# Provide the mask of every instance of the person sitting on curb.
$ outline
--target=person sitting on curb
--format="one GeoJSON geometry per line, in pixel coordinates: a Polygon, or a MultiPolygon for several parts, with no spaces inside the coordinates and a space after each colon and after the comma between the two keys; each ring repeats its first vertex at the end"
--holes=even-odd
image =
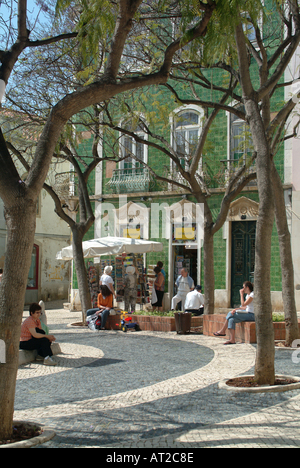
{"type": "Polygon", "coordinates": [[[219,332],[214,333],[215,336],[226,336],[227,329],[229,330],[230,340],[223,344],[228,345],[235,344],[235,331],[236,323],[247,322],[251,322],[255,321],[254,308],[253,298],[254,299],[253,285],[250,281],[246,281],[243,285],[243,287],[240,291],[241,303],[240,307],[232,311],[227,315],[225,324],[219,332]],[[245,293],[247,295],[245,301],[244,297],[245,293]]]}
{"type": "Polygon", "coordinates": [[[87,312],[87,317],[94,315],[100,316],[101,318],[101,330],[105,330],[105,327],[110,311],[113,307],[113,294],[111,290],[105,285],[101,285],[100,288],[100,292],[98,296],[98,307],[93,309],[89,309],[87,312]]]}
{"type": "Polygon", "coordinates": [[[52,359],[53,354],[51,348],[51,343],[56,341],[56,338],[52,335],[45,334],[41,324],[40,318],[41,312],[41,306],[36,303],[31,304],[29,309],[30,315],[23,323],[21,329],[20,343],[19,348],[22,350],[26,350],[30,351],[37,350],[39,356],[44,357],[44,365],[51,366],[56,366],[57,362],[52,359]]]}

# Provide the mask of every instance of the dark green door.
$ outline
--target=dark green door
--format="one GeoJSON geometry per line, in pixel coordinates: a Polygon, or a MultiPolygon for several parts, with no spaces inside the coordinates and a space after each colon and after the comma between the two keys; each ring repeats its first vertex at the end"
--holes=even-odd
{"type": "Polygon", "coordinates": [[[238,307],[240,304],[240,297],[239,290],[242,288],[243,282],[248,280],[254,282],[255,254],[256,223],[257,222],[253,221],[232,222],[232,261],[231,294],[231,307],[238,307]]]}

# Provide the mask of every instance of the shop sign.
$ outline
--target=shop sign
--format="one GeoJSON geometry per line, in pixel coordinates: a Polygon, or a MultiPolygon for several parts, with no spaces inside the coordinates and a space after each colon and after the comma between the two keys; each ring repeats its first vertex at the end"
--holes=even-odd
{"type": "Polygon", "coordinates": [[[136,239],[141,239],[141,231],[140,229],[136,229],[130,228],[128,229],[123,229],[123,237],[127,238],[136,239]]]}
{"type": "Polygon", "coordinates": [[[175,239],[178,240],[195,240],[195,228],[187,227],[175,228],[175,239]]]}
{"type": "Polygon", "coordinates": [[[175,240],[194,241],[196,240],[196,231],[195,227],[175,227],[175,237],[174,235],[175,240]]]}

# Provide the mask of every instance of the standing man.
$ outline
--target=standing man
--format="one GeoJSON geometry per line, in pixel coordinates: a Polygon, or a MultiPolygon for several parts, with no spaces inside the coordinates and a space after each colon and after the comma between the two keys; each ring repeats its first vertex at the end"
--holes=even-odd
{"type": "Polygon", "coordinates": [[[128,312],[135,312],[136,303],[137,299],[137,279],[139,275],[137,268],[133,266],[128,266],[126,269],[126,275],[124,281],[124,294],[125,310],[128,312]]]}
{"type": "Polygon", "coordinates": [[[178,288],[177,294],[172,298],[172,302],[171,307],[172,310],[175,310],[178,303],[182,301],[182,306],[184,307],[186,299],[187,294],[194,289],[194,283],[193,279],[189,276],[187,271],[184,267],[183,269],[182,267],[181,274],[177,279],[175,284],[178,288]]]}

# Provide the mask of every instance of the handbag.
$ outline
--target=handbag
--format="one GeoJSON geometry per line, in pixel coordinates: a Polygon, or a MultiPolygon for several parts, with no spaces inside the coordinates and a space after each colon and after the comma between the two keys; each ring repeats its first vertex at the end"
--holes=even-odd
{"type": "Polygon", "coordinates": [[[154,285],[154,282],[153,284],[152,291],[151,304],[154,304],[158,302],[158,300],[156,292],[154,285]]]}
{"type": "Polygon", "coordinates": [[[97,318],[96,323],[95,321],[95,326],[96,330],[100,330],[101,328],[101,317],[100,314],[97,318]]]}
{"type": "Polygon", "coordinates": [[[87,318],[87,324],[89,329],[94,331],[96,328],[96,323],[98,319],[99,318],[97,314],[93,314],[95,315],[92,315],[88,317],[87,318]]]}

